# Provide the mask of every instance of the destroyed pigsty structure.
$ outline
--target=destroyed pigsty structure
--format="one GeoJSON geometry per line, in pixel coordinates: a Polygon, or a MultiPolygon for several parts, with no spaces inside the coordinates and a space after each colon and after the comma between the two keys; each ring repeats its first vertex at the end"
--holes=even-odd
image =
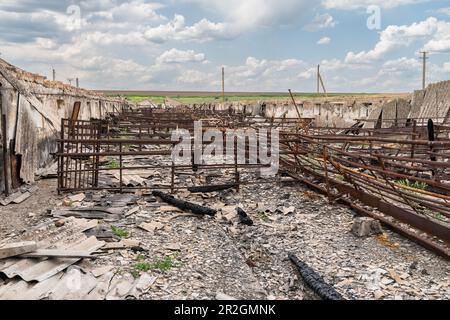
{"type": "Polygon", "coordinates": [[[33,183],[36,170],[45,166],[53,160],[56,149],[56,140],[61,129],[61,118],[71,118],[88,120],[92,118],[102,119],[107,113],[120,110],[125,102],[118,100],[109,99],[96,93],[66,85],[60,82],[49,81],[44,77],[21,70],[9,64],[5,60],[0,60],[0,91],[1,121],[1,139],[0,143],[2,151],[1,160],[1,175],[0,190],[6,194],[19,187],[21,183],[33,183]]]}
{"type": "MultiPolygon", "coordinates": [[[[86,115],[78,116],[78,107],[61,112],[56,131],[57,180],[52,182],[58,192],[57,199],[29,230],[22,234],[14,229],[0,241],[0,298],[61,299],[189,298],[208,299],[231,297],[246,299],[305,299],[300,286],[305,285],[322,299],[449,297],[448,260],[450,256],[450,165],[449,158],[450,142],[448,121],[437,115],[429,118],[429,93],[420,100],[415,97],[370,107],[367,114],[379,107],[384,116],[360,117],[358,107],[347,114],[346,120],[328,125],[321,122],[321,115],[308,115],[306,104],[296,100],[278,109],[262,103],[250,107],[245,105],[183,105],[170,101],[164,106],[114,106],[112,110],[85,108],[86,115]],[[256,133],[259,148],[255,156],[249,143],[239,144],[239,136],[229,144],[225,142],[230,129],[256,133]],[[264,147],[277,156],[279,171],[270,175],[261,174],[270,165],[262,151],[264,147]],[[177,162],[174,152],[184,139],[173,139],[173,133],[187,134],[187,157],[177,162]],[[211,153],[212,140],[205,137],[214,130],[215,150],[211,153]],[[82,286],[72,287],[74,277],[82,282],[82,286]],[[197,144],[196,135],[205,138],[197,144]]],[[[34,101],[42,115],[43,125],[35,125],[32,130],[48,126],[52,119],[47,108],[34,101]]],[[[20,96],[34,97],[19,88],[20,96]]],[[[27,101],[30,111],[37,108],[27,101]]]]}

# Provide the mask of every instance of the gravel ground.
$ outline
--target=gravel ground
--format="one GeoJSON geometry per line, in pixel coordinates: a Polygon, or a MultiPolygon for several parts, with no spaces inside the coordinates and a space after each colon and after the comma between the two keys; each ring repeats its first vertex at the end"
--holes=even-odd
{"type": "MultiPolygon", "coordinates": [[[[309,299],[314,297],[299,279],[287,257],[289,252],[293,253],[319,273],[347,299],[450,299],[450,270],[448,262],[414,243],[386,230],[383,235],[365,238],[357,238],[350,232],[355,216],[353,212],[345,207],[330,205],[326,199],[294,183],[278,184],[243,186],[240,193],[229,191],[218,192],[208,195],[194,195],[187,192],[179,194],[180,198],[218,209],[217,217],[196,217],[172,210],[163,203],[139,201],[140,210],[127,218],[116,222],[101,222],[109,226],[114,225],[128,232],[129,239],[138,240],[143,251],[136,252],[130,249],[110,250],[93,262],[83,262],[84,267],[112,266],[115,272],[130,273],[137,277],[147,274],[154,280],[154,284],[141,299],[215,299],[219,292],[240,299],[309,299]],[[235,212],[236,205],[242,207],[254,221],[253,227],[240,224],[235,212]],[[156,230],[149,232],[137,227],[144,222],[150,223],[156,230]]],[[[2,238],[13,238],[22,231],[50,219],[45,216],[47,208],[61,207],[63,198],[55,193],[55,180],[43,180],[38,183],[40,190],[22,204],[0,208],[2,238]]]]}

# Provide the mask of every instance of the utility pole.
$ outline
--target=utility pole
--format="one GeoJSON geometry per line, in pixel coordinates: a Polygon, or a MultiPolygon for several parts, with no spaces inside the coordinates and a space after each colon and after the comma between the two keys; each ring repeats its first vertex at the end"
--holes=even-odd
{"type": "Polygon", "coordinates": [[[320,65],[318,65],[317,68],[317,94],[320,94],[320,87],[322,86],[323,91],[327,97],[327,92],[325,88],[324,84],[320,71],[320,65]]]}
{"type": "Polygon", "coordinates": [[[320,94],[320,65],[318,65],[317,68],[317,94],[320,94]]]}
{"type": "Polygon", "coordinates": [[[427,56],[428,52],[424,51],[425,52],[421,52],[423,61],[423,76],[422,87],[424,91],[426,88],[426,62],[428,58],[427,56]]]}
{"type": "Polygon", "coordinates": [[[52,71],[53,81],[56,81],[56,71],[53,67],[52,71]]]}
{"type": "Polygon", "coordinates": [[[222,98],[224,104],[225,102],[225,69],[226,68],[222,67],[222,98]]]}
{"type": "Polygon", "coordinates": [[[76,78],[76,87],[79,88],[79,78],[76,78]]]}

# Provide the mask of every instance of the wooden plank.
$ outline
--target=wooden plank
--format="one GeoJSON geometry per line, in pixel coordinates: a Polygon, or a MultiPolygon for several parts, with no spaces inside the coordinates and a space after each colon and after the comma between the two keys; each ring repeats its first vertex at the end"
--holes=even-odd
{"type": "Polygon", "coordinates": [[[39,249],[32,252],[20,255],[19,257],[22,258],[41,258],[45,257],[52,258],[97,258],[94,256],[90,255],[90,251],[61,250],[63,249],[39,249]]]}
{"type": "Polygon", "coordinates": [[[36,242],[18,242],[20,243],[15,243],[7,244],[4,246],[0,247],[0,259],[2,259],[16,256],[32,252],[36,250],[37,250],[37,246],[36,242]]]}

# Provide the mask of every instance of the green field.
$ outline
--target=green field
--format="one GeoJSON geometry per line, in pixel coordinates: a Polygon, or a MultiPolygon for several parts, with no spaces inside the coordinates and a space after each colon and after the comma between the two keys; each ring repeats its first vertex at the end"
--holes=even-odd
{"type": "MultiPolygon", "coordinates": [[[[123,93],[119,95],[109,93],[110,96],[121,96],[134,103],[140,103],[146,100],[150,100],[156,104],[162,104],[167,98],[178,101],[183,104],[194,104],[222,102],[222,96],[213,94],[191,95],[170,95],[166,96],[160,95],[140,95],[123,93]]],[[[236,94],[226,95],[224,99],[228,102],[240,101],[245,102],[250,102],[280,100],[290,99],[289,94],[272,94],[268,93],[266,94],[262,93],[260,94],[236,94]]],[[[379,94],[357,93],[329,93],[327,97],[337,97],[342,98],[356,96],[375,96],[379,94]]],[[[325,97],[325,94],[305,93],[294,94],[296,99],[308,99],[321,97],[325,97]]]]}

